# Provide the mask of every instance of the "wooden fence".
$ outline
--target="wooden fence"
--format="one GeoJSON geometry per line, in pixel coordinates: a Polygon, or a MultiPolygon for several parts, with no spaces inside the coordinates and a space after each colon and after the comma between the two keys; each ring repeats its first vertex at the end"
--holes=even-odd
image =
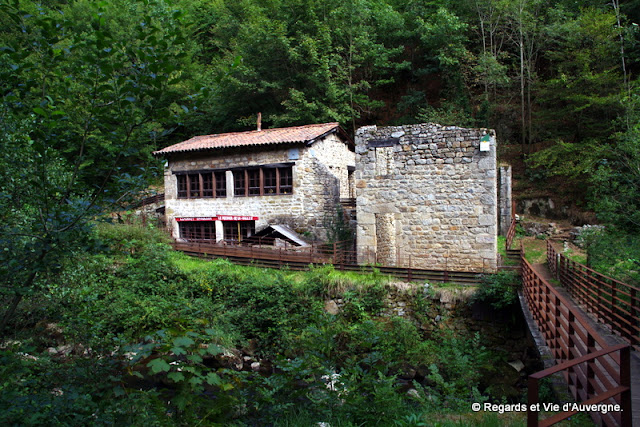
{"type": "Polygon", "coordinates": [[[136,203],[134,203],[133,207],[139,207],[147,205],[161,202],[165,200],[165,195],[164,193],[160,193],[153,196],[147,197],[143,199],[142,199],[136,203]]]}
{"type": "Polygon", "coordinates": [[[256,246],[240,246],[190,242],[173,242],[174,249],[196,256],[208,258],[226,258],[237,264],[248,265],[270,268],[287,268],[291,270],[301,271],[308,270],[310,265],[332,264],[337,270],[370,273],[376,271],[405,281],[431,281],[457,283],[463,285],[475,285],[480,282],[483,272],[467,272],[443,270],[432,270],[407,267],[397,267],[373,265],[360,265],[356,263],[355,252],[344,248],[340,243],[325,245],[315,245],[305,248],[263,248],[256,246]]]}
{"type": "Polygon", "coordinates": [[[618,334],[630,343],[636,350],[640,350],[640,288],[632,286],[601,274],[584,265],[571,260],[563,254],[558,252],[552,243],[547,241],[547,262],[552,273],[569,292],[577,302],[584,305],[587,311],[595,315],[599,321],[610,326],[614,332],[618,334]]]}
{"type": "Polygon", "coordinates": [[[580,411],[571,406],[549,418],[539,421],[539,412],[532,409],[534,404],[540,404],[539,395],[540,379],[562,371],[569,390],[579,405],[619,405],[619,410],[612,409],[608,411],[589,411],[597,425],[609,425],[630,426],[632,417],[630,380],[630,346],[626,344],[611,346],[594,330],[580,312],[533,269],[531,264],[522,256],[523,291],[527,304],[546,343],[558,364],[542,371],[529,376],[528,393],[528,426],[548,426],[567,418],[580,411]]]}

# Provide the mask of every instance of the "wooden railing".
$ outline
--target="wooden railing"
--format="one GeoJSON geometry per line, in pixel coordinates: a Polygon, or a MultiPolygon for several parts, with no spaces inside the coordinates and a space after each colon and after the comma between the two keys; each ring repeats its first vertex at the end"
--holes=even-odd
{"type": "Polygon", "coordinates": [[[587,310],[596,316],[599,321],[610,326],[614,332],[618,334],[630,343],[636,350],[640,350],[640,288],[622,282],[598,273],[584,265],[571,260],[557,251],[552,243],[548,240],[547,247],[547,262],[552,273],[569,292],[577,302],[584,305],[587,310]]]}
{"type": "Polygon", "coordinates": [[[555,373],[562,372],[567,383],[569,391],[580,405],[618,405],[617,411],[613,408],[609,411],[589,411],[596,424],[631,426],[630,365],[630,346],[626,344],[611,346],[590,325],[588,320],[578,311],[574,309],[572,304],[534,270],[531,265],[523,256],[522,261],[523,291],[529,309],[545,341],[558,365],[529,376],[528,405],[528,426],[547,426],[569,417],[577,412],[572,406],[562,408],[562,412],[544,420],[539,420],[539,411],[533,410],[535,404],[539,404],[539,380],[555,373]]]}
{"type": "Polygon", "coordinates": [[[484,272],[439,270],[435,270],[407,267],[397,267],[374,265],[361,265],[357,264],[355,251],[347,249],[344,244],[340,242],[331,244],[315,245],[305,248],[262,248],[252,245],[244,246],[191,242],[173,242],[174,249],[196,256],[208,258],[226,258],[237,264],[250,265],[271,268],[281,268],[285,267],[291,270],[301,271],[308,270],[310,265],[331,264],[338,270],[370,273],[375,271],[407,281],[428,281],[449,282],[464,285],[475,285],[479,283],[484,272]]]}
{"type": "Polygon", "coordinates": [[[596,419],[607,425],[604,411],[615,415],[609,417],[615,424],[623,426],[631,426],[630,374],[621,372],[618,376],[618,386],[604,391],[598,395],[588,398],[579,404],[562,404],[563,411],[541,421],[538,418],[538,412],[544,409],[539,401],[539,380],[560,372],[565,373],[565,377],[569,377],[574,372],[584,372],[586,367],[586,374],[588,379],[589,374],[594,372],[594,367],[603,359],[613,353],[620,352],[619,358],[621,366],[628,366],[630,361],[630,347],[626,343],[587,354],[587,355],[554,366],[529,376],[528,381],[528,405],[527,426],[531,427],[552,425],[577,413],[584,407],[594,407],[602,409],[598,411],[591,411],[596,413],[596,419]],[[625,407],[617,402],[613,404],[602,403],[620,395],[620,400],[627,403],[625,407]],[[532,405],[537,405],[538,410],[531,410],[532,405]]]}
{"type": "Polygon", "coordinates": [[[138,207],[160,202],[165,200],[165,195],[164,193],[160,193],[153,196],[147,197],[143,199],[142,199],[133,205],[133,207],[138,207]]]}

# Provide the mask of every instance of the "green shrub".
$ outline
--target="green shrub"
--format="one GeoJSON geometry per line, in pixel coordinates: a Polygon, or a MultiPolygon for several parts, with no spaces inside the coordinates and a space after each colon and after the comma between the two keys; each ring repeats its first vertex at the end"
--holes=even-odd
{"type": "MultiPolygon", "coordinates": [[[[204,360],[224,353],[228,338],[223,331],[203,325],[195,330],[161,330],[146,338],[146,341],[125,347],[122,352],[130,355],[128,374],[145,382],[152,381],[164,387],[158,387],[160,397],[165,401],[166,409],[179,425],[192,425],[206,421],[208,423],[229,421],[238,402],[235,377],[233,371],[208,367],[204,360]]],[[[124,382],[116,388],[116,394],[126,394],[128,391],[124,382]]]]}
{"type": "Polygon", "coordinates": [[[472,302],[486,302],[496,309],[501,309],[509,307],[517,303],[518,299],[517,289],[521,286],[521,281],[517,273],[510,271],[502,271],[495,274],[483,276],[480,284],[470,301],[472,302]]]}
{"type": "Polygon", "coordinates": [[[125,394],[116,394],[113,387],[120,378],[115,360],[107,357],[77,358],[66,360],[54,360],[48,355],[30,351],[28,356],[20,351],[1,351],[0,352],[0,424],[4,425],[61,426],[108,425],[172,425],[153,390],[131,390],[125,394]]]}
{"type": "Polygon", "coordinates": [[[610,276],[626,283],[636,286],[640,285],[640,236],[625,233],[612,229],[607,229],[604,231],[598,231],[594,229],[583,238],[587,248],[588,263],[591,268],[605,275],[610,276]]]}

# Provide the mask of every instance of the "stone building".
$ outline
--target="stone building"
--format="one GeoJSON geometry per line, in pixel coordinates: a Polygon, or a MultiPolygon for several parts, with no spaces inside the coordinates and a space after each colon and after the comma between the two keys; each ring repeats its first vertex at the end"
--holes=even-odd
{"type": "Polygon", "coordinates": [[[202,241],[240,241],[271,225],[284,225],[293,230],[322,240],[326,238],[325,224],[328,217],[334,215],[341,198],[353,197],[353,175],[355,168],[354,144],[337,122],[285,128],[199,136],[165,148],[154,153],[167,159],[165,171],[165,210],[167,225],[175,239],[202,241]]]}
{"type": "Polygon", "coordinates": [[[359,263],[379,263],[385,265],[459,271],[495,271],[497,262],[497,194],[495,133],[486,129],[470,129],[432,124],[421,124],[395,127],[366,126],[356,132],[356,169],[355,176],[357,215],[357,246],[359,263]]]}

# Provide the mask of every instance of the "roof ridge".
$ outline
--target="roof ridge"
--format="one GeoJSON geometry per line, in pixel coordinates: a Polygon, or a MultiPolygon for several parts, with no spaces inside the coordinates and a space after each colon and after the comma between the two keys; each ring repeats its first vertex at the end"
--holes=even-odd
{"type": "Polygon", "coordinates": [[[153,152],[154,155],[158,155],[181,152],[194,151],[198,151],[221,148],[227,148],[245,146],[268,145],[290,143],[297,143],[312,142],[318,138],[336,131],[344,135],[344,131],[340,128],[339,122],[329,122],[286,127],[257,130],[232,132],[218,134],[202,135],[194,136],[184,141],[169,146],[153,152]]]}
{"type": "Polygon", "coordinates": [[[267,128],[259,130],[255,129],[246,131],[238,131],[232,132],[218,133],[203,135],[197,135],[189,139],[211,137],[224,136],[241,134],[262,133],[272,131],[282,130],[287,129],[293,129],[313,127],[320,126],[332,125],[339,126],[339,122],[329,122],[325,123],[321,123],[304,125],[281,127],[277,128],[267,128]]]}

